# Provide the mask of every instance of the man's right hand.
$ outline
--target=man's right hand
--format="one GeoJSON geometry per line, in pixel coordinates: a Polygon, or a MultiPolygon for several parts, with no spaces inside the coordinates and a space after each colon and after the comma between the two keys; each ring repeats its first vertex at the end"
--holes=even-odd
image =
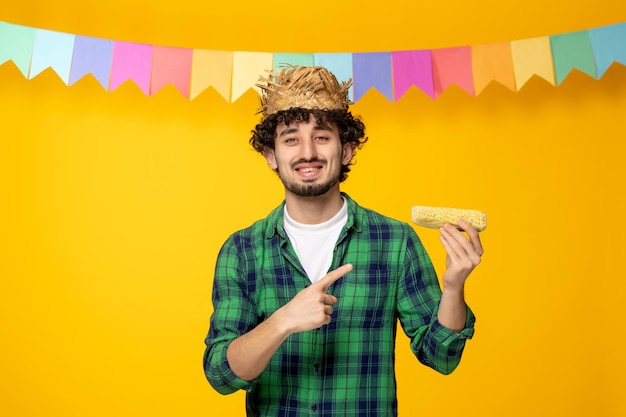
{"type": "Polygon", "coordinates": [[[337,303],[337,298],[327,292],[328,288],[340,278],[352,270],[352,264],[345,264],[330,272],[321,279],[301,291],[291,300],[278,311],[289,333],[293,333],[302,332],[318,328],[326,324],[330,323],[333,310],[333,305],[337,303]]]}
{"type": "Polygon", "coordinates": [[[272,356],[288,336],[293,333],[316,329],[330,322],[334,304],[337,302],[337,298],[327,293],[328,288],[337,280],[352,270],[352,264],[346,264],[328,273],[320,280],[301,291],[291,300],[273,314],[269,318],[247,333],[235,338],[227,349],[227,358],[233,372],[242,379],[249,381],[259,376],[264,370],[272,356]]]}

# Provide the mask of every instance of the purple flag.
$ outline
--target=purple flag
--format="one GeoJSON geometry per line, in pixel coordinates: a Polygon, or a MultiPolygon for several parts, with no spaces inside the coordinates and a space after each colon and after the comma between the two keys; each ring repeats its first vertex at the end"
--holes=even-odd
{"type": "Polygon", "coordinates": [[[357,101],[371,88],[375,88],[385,96],[389,101],[393,101],[392,81],[391,70],[391,53],[387,52],[379,53],[353,53],[353,60],[354,88],[354,100],[357,101]]]}
{"type": "Polygon", "coordinates": [[[90,72],[107,91],[109,87],[109,81],[113,51],[114,41],[81,36],[77,36],[75,42],[70,78],[70,86],[90,72]]]}

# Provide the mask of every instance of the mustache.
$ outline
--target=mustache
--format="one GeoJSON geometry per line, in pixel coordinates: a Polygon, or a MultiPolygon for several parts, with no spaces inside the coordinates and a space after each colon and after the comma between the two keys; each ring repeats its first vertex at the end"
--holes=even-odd
{"type": "Polygon", "coordinates": [[[327,165],[327,161],[324,159],[316,158],[308,159],[302,158],[296,161],[295,161],[291,164],[291,168],[294,169],[298,164],[305,163],[319,163],[325,166],[327,165]]]}

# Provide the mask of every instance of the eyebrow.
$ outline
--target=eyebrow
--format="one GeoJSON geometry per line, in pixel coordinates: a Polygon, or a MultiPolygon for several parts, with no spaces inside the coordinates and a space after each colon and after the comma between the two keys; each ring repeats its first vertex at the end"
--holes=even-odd
{"type": "Polygon", "coordinates": [[[282,131],[279,136],[280,137],[292,134],[292,133],[296,133],[298,130],[299,129],[294,127],[292,128],[287,128],[282,131]]]}
{"type": "MultiPolygon", "coordinates": [[[[325,124],[323,125],[316,124],[313,129],[315,131],[328,131],[333,132],[333,130],[330,126],[325,124]]],[[[298,132],[298,127],[290,127],[292,128],[287,128],[280,133],[279,137],[292,134],[298,132]]]]}

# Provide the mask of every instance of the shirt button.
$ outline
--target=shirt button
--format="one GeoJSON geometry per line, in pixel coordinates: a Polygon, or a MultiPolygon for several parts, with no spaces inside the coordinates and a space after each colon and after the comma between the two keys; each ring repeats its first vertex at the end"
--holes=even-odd
{"type": "Polygon", "coordinates": [[[315,411],[317,410],[317,407],[314,403],[311,407],[312,410],[315,411]]]}

